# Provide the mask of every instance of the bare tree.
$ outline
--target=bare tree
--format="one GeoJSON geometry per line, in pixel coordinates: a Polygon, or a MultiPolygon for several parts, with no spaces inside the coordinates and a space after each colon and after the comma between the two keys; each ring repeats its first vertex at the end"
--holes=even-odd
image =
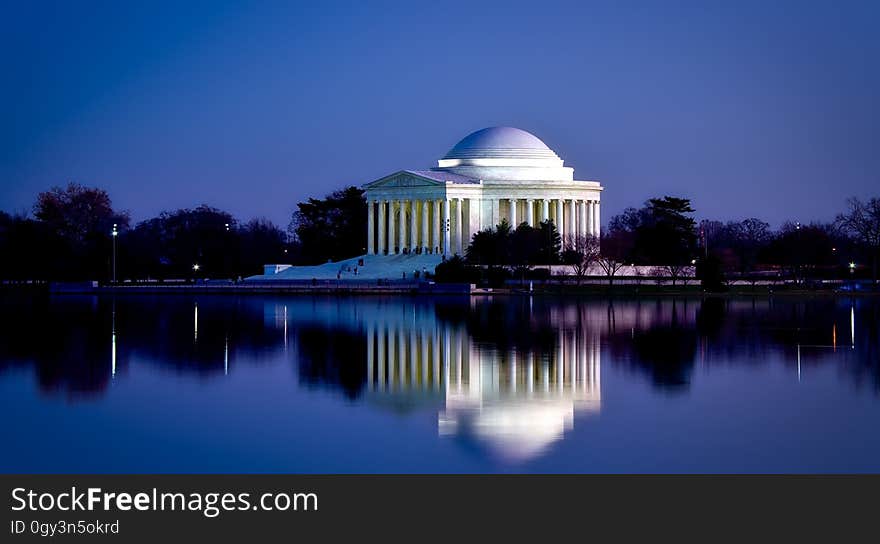
{"type": "Polygon", "coordinates": [[[655,285],[664,285],[668,278],[668,272],[665,266],[657,266],[651,268],[651,274],[654,278],[655,285]]]}
{"type": "Polygon", "coordinates": [[[608,280],[609,287],[613,285],[614,278],[619,270],[625,266],[625,262],[612,255],[600,255],[596,262],[601,269],[608,280]]]}
{"type": "Polygon", "coordinates": [[[581,235],[571,235],[566,236],[565,249],[562,253],[562,257],[563,263],[569,265],[572,272],[576,277],[579,285],[582,280],[587,274],[591,266],[596,262],[599,257],[599,241],[597,237],[590,235],[585,236],[581,235]]]}
{"type": "Polygon", "coordinates": [[[608,281],[609,287],[613,285],[613,282],[616,275],[625,265],[632,248],[633,241],[631,233],[627,231],[619,229],[609,229],[607,232],[603,233],[599,250],[599,255],[595,262],[602,270],[608,281]]]}
{"type": "Polygon", "coordinates": [[[658,268],[664,275],[669,277],[674,287],[678,279],[684,279],[685,286],[687,283],[686,276],[689,272],[692,273],[693,266],[689,265],[670,264],[659,267],[658,268]]]}
{"type": "Polygon", "coordinates": [[[872,198],[866,203],[857,198],[853,198],[848,201],[849,210],[845,213],[838,215],[837,220],[839,227],[858,238],[861,243],[865,245],[871,255],[872,263],[872,280],[876,285],[878,274],[878,258],[880,258],[880,199],[872,198]]]}
{"type": "Polygon", "coordinates": [[[635,278],[635,282],[637,286],[640,286],[642,282],[643,276],[643,274],[641,268],[637,266],[633,266],[633,277],[635,278]]]}

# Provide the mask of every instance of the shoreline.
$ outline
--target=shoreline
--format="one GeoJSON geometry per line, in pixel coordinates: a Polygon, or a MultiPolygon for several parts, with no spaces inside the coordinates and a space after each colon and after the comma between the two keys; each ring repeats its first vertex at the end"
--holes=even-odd
{"type": "Polygon", "coordinates": [[[868,298],[880,296],[880,290],[845,291],[816,289],[797,289],[784,286],[769,288],[736,286],[724,292],[705,292],[697,285],[678,286],[664,285],[653,285],[647,286],[586,284],[582,285],[538,284],[531,290],[521,287],[481,288],[468,284],[449,283],[445,284],[396,280],[379,284],[375,282],[322,282],[318,285],[286,282],[276,284],[268,282],[248,284],[110,285],[98,285],[93,282],[38,284],[7,284],[0,286],[0,291],[13,292],[37,292],[51,295],[158,294],[164,295],[183,294],[244,295],[277,294],[306,295],[405,295],[409,296],[460,295],[476,297],[483,296],[547,296],[608,297],[692,297],[696,298],[717,297],[805,297],[868,298]]]}

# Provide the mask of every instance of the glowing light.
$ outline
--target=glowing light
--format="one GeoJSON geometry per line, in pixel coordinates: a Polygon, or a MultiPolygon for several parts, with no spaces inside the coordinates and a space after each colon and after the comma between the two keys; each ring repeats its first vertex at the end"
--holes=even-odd
{"type": "Polygon", "coordinates": [[[283,334],[284,347],[286,352],[288,345],[288,317],[287,319],[288,308],[286,304],[283,308],[283,317],[284,321],[283,334]]]}
{"type": "Polygon", "coordinates": [[[801,347],[799,343],[797,346],[797,368],[798,380],[800,383],[801,379],[801,347]]]}
{"type": "Polygon", "coordinates": [[[854,306],[851,306],[850,327],[851,325],[851,346],[854,350],[855,338],[855,323],[854,306]]]}
{"type": "Polygon", "coordinates": [[[849,265],[850,270],[854,270],[856,266],[857,265],[853,262],[850,262],[849,265]]]}
{"type": "Polygon", "coordinates": [[[228,365],[229,361],[228,344],[228,337],[229,336],[225,337],[224,346],[224,375],[228,375],[228,365]]]}
{"type": "Polygon", "coordinates": [[[116,345],[115,320],[115,303],[111,316],[111,377],[115,379],[116,369],[116,362],[117,358],[116,345]]]}
{"type": "Polygon", "coordinates": [[[194,271],[198,271],[200,269],[200,265],[196,263],[197,264],[194,264],[192,268],[194,271]]]}
{"type": "Polygon", "coordinates": [[[198,307],[197,302],[194,307],[194,342],[197,341],[198,335],[198,307]]]}

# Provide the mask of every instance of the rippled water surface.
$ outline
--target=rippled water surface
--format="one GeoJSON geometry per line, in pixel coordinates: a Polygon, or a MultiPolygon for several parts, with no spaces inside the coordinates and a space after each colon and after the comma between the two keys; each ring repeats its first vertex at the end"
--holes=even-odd
{"type": "Polygon", "coordinates": [[[736,299],[377,298],[186,296],[4,296],[0,337],[0,400],[4,444],[0,451],[0,472],[867,472],[880,472],[880,304],[872,299],[814,298],[736,299]]]}

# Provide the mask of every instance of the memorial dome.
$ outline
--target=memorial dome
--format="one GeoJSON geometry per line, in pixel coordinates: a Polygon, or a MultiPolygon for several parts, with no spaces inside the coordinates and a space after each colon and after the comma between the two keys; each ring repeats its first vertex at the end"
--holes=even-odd
{"type": "Polygon", "coordinates": [[[490,127],[473,132],[461,140],[444,156],[442,160],[457,159],[463,160],[478,159],[513,159],[538,160],[545,159],[558,160],[559,158],[543,141],[534,135],[524,130],[512,127],[490,127]]]}

